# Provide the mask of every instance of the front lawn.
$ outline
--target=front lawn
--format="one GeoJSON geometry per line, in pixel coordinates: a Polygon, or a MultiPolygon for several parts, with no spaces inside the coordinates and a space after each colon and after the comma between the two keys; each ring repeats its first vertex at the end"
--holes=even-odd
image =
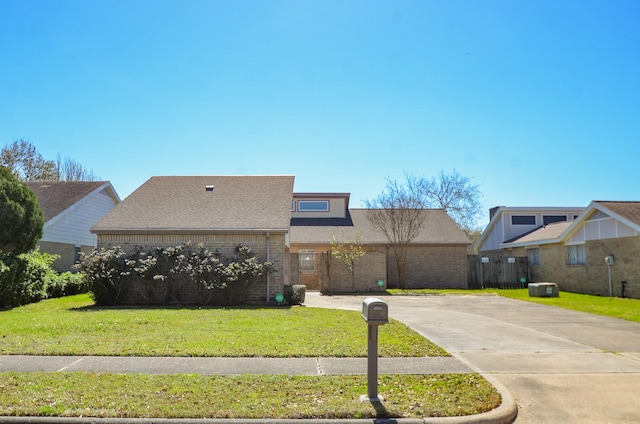
{"type": "MultiPolygon", "coordinates": [[[[385,398],[383,405],[360,401],[360,396],[367,393],[367,376],[325,376],[247,375],[231,376],[118,374],[77,372],[33,373],[0,372],[0,416],[40,416],[154,418],[346,418],[463,416],[489,411],[501,405],[500,394],[479,374],[379,375],[378,393],[385,398]]],[[[306,356],[366,356],[367,330],[359,312],[300,307],[284,308],[95,308],[87,295],[79,295],[46,301],[0,312],[0,354],[91,355],[119,355],[262,356],[283,357],[306,356]]],[[[393,319],[379,330],[379,349],[381,356],[446,356],[446,352],[393,319]]]]}
{"type": "MultiPolygon", "coordinates": [[[[208,308],[186,307],[148,308],[96,308],[88,295],[78,295],[65,298],[48,300],[7,311],[0,312],[0,355],[55,355],[72,356],[87,355],[110,356],[198,356],[221,357],[367,357],[367,327],[359,312],[305,307],[239,308],[208,308]]],[[[398,321],[392,321],[379,330],[379,355],[385,357],[448,356],[448,353],[398,321]]]]}

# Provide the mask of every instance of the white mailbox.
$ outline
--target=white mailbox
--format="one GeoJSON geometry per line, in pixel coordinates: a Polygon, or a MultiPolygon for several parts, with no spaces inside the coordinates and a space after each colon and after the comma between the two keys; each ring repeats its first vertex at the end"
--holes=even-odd
{"type": "Polygon", "coordinates": [[[375,298],[367,298],[363,300],[362,309],[362,316],[365,321],[370,325],[382,325],[388,323],[388,307],[387,303],[379,299],[375,298]]]}

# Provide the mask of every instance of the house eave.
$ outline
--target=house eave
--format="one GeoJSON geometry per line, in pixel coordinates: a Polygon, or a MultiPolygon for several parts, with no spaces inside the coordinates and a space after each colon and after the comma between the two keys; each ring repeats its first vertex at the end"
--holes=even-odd
{"type": "Polygon", "coordinates": [[[288,233],[288,229],[276,228],[271,229],[267,228],[243,229],[201,229],[179,228],[175,229],[155,228],[133,228],[111,229],[91,228],[91,233],[99,235],[111,235],[134,234],[268,234],[284,234],[288,233]]]}

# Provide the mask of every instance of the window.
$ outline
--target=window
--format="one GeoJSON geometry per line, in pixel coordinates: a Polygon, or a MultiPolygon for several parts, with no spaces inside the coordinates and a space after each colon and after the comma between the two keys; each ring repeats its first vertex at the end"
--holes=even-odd
{"type": "Polygon", "coordinates": [[[325,200],[299,200],[298,203],[298,211],[303,212],[325,212],[329,211],[329,201],[325,200]]]}
{"type": "Polygon", "coordinates": [[[534,248],[532,249],[528,249],[527,252],[528,257],[528,261],[530,265],[540,265],[540,255],[539,248],[534,248]]]}
{"type": "Polygon", "coordinates": [[[299,262],[300,272],[311,272],[315,271],[315,251],[311,250],[301,250],[299,253],[299,262]]]}
{"type": "Polygon", "coordinates": [[[546,225],[557,222],[567,221],[567,219],[566,215],[544,215],[543,218],[543,225],[546,225]]]}
{"type": "Polygon", "coordinates": [[[81,246],[75,246],[74,249],[74,263],[79,263],[81,258],[81,246]]]}
{"type": "Polygon", "coordinates": [[[586,245],[582,244],[580,245],[573,245],[567,246],[567,263],[570,265],[586,265],[586,245]]]}
{"type": "Polygon", "coordinates": [[[535,215],[516,215],[511,217],[511,221],[512,225],[535,225],[536,223],[536,219],[535,215]]]}

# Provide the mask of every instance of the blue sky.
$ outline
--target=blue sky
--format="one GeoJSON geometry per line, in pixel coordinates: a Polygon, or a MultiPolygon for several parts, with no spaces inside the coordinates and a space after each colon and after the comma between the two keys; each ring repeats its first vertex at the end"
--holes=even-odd
{"type": "Polygon", "coordinates": [[[387,178],[402,180],[407,173],[427,177],[455,170],[479,185],[487,213],[480,225],[487,222],[490,206],[586,206],[593,200],[640,200],[638,161],[640,154],[640,2],[633,0],[560,0],[322,1],[68,0],[0,0],[0,146],[21,138],[31,141],[48,160],[60,154],[78,160],[102,179],[110,180],[123,199],[153,175],[232,175],[295,174],[295,191],[350,192],[352,208],[383,191],[387,178]]]}

